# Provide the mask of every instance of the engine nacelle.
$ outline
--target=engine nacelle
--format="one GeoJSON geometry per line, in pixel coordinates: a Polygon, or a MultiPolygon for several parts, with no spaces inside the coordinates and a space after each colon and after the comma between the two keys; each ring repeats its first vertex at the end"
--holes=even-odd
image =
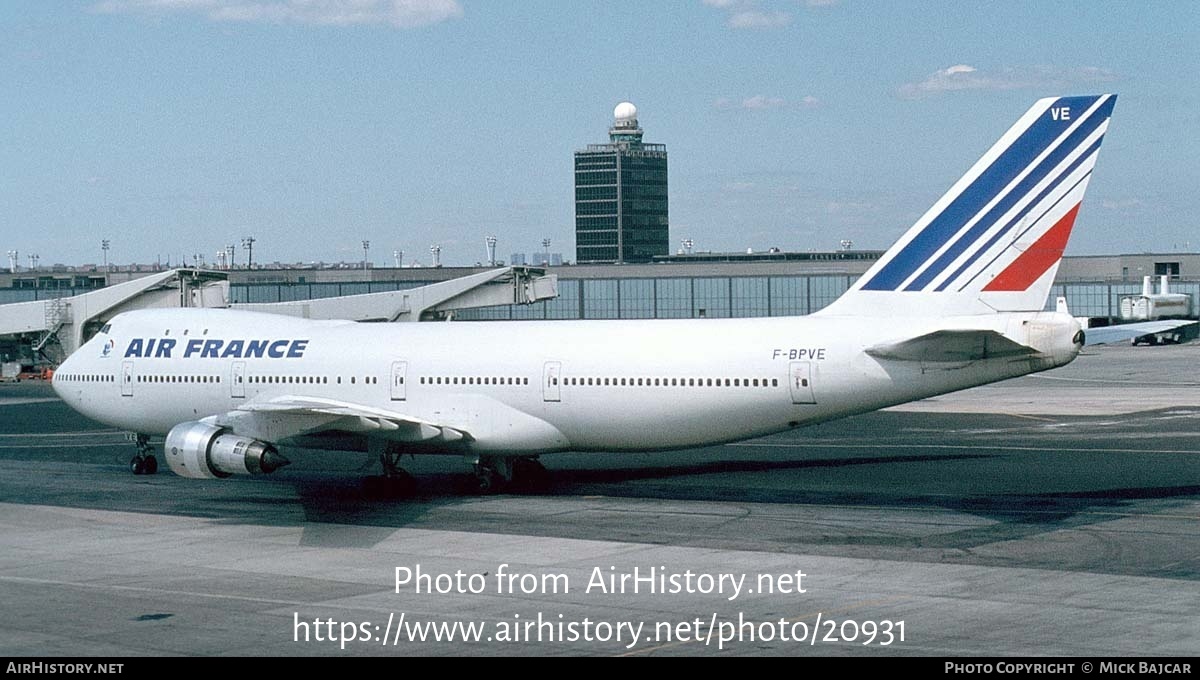
{"type": "Polygon", "coordinates": [[[167,464],[173,472],[183,477],[207,479],[224,478],[236,474],[248,474],[252,475],[270,473],[289,463],[272,445],[257,440],[232,434],[221,428],[199,422],[187,422],[173,427],[165,439],[164,452],[167,464]]]}

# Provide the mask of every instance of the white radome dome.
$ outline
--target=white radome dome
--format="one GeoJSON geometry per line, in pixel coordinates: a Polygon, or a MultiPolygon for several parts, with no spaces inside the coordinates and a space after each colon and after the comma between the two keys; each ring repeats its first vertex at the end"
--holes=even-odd
{"type": "Polygon", "coordinates": [[[636,120],[637,114],[637,109],[635,105],[629,102],[620,102],[615,108],[613,113],[614,117],[617,121],[631,121],[636,120]]]}

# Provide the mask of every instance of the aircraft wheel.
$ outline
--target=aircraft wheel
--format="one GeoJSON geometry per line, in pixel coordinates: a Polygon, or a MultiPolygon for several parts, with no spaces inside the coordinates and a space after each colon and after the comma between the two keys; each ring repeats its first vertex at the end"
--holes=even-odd
{"type": "Polygon", "coordinates": [[[501,485],[499,476],[491,467],[483,465],[477,465],[475,471],[477,492],[481,494],[488,494],[498,492],[501,485]]]}
{"type": "Polygon", "coordinates": [[[143,467],[143,474],[150,475],[156,474],[158,467],[157,458],[152,455],[144,458],[143,467]]]}
{"type": "Polygon", "coordinates": [[[145,459],[140,456],[134,456],[130,461],[130,472],[135,475],[140,475],[144,474],[145,468],[145,459]]]}

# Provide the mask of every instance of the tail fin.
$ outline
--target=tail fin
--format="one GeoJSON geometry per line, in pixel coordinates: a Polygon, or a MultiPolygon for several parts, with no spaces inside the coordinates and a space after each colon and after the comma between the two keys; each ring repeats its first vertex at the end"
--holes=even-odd
{"type": "Polygon", "coordinates": [[[956,183],[845,294],[820,314],[858,314],[965,315],[997,312],[1042,310],[1069,237],[1117,96],[1111,95],[1041,99],[956,183]]]}

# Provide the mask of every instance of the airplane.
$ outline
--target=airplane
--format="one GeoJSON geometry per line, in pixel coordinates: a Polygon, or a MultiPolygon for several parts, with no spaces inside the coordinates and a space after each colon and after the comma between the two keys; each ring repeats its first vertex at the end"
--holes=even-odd
{"type": "Polygon", "coordinates": [[[750,439],[1062,366],[1078,356],[1086,335],[1067,310],[1043,311],[1117,98],[1108,94],[1039,99],[855,284],[829,306],[808,316],[734,319],[462,322],[373,324],[298,318],[224,309],[152,309],[118,314],[58,368],[52,386],[65,402],[91,419],[135,433],[138,453],[129,464],[134,473],[154,473],[158,467],[149,436],[165,436],[163,454],[170,470],[185,477],[209,479],[272,473],[304,452],[360,452],[379,461],[383,475],[368,478],[379,488],[400,493],[412,489],[412,476],[399,465],[405,454],[447,454],[464,456],[481,491],[494,491],[512,483],[545,478],[539,455],[565,451],[633,452],[690,448],[750,439]]]}

